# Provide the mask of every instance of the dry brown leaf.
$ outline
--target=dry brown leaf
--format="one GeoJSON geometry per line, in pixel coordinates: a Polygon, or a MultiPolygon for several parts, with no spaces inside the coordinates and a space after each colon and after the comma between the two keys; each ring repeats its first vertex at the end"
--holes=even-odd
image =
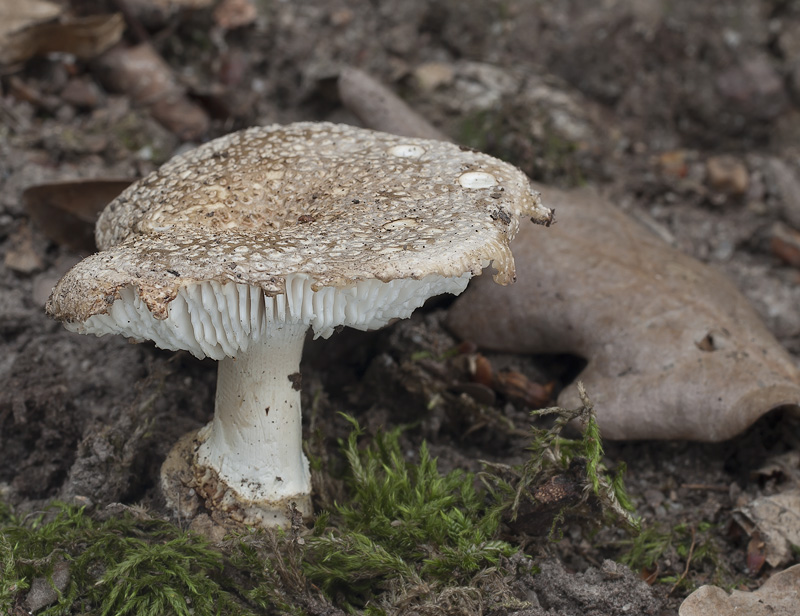
{"type": "Polygon", "coordinates": [[[39,1],[0,0],[0,63],[9,64],[26,60],[34,56],[54,52],[66,52],[84,59],[95,57],[118,42],[121,38],[125,27],[121,14],[103,15],[75,18],[66,18],[59,22],[52,21],[62,14],[62,8],[56,4],[39,1]]]}
{"type": "Polygon", "coordinates": [[[81,180],[39,185],[26,189],[22,197],[24,206],[31,219],[48,239],[83,254],[90,254],[97,251],[94,236],[94,227],[97,217],[104,207],[128,186],[133,180],[119,179],[121,180],[81,180]]]}
{"type": "Polygon", "coordinates": [[[736,590],[729,594],[720,588],[712,586],[702,586],[684,601],[679,610],[679,616],[732,616],[736,615],[761,616],[798,616],[800,612],[800,565],[796,565],[786,570],[775,574],[760,588],[752,593],[736,590]]]}
{"type": "Polygon", "coordinates": [[[33,25],[56,18],[62,13],[63,9],[59,4],[43,0],[29,0],[23,3],[16,0],[0,0],[0,41],[4,41],[10,33],[17,32],[33,25]]]}
{"type": "Polygon", "coordinates": [[[39,38],[36,53],[41,54],[53,52],[64,52],[72,54],[82,59],[94,58],[121,40],[125,27],[123,16],[119,13],[110,15],[100,15],[77,18],[71,18],[63,23],[51,24],[44,24],[38,28],[39,38]]]}
{"type": "MultiPolygon", "coordinates": [[[[588,359],[588,365],[580,376],[592,398],[604,436],[613,439],[685,439],[716,442],[736,435],[769,410],[786,404],[800,409],[800,370],[766,328],[744,296],[721,273],[677,251],[590,191],[563,192],[546,186],[536,186],[560,221],[545,233],[523,224],[513,246],[519,280],[509,287],[498,287],[488,275],[476,279],[451,309],[448,324],[461,337],[489,349],[519,353],[572,353],[588,359]]],[[[408,136],[440,138],[440,133],[391,92],[360,71],[345,68],[338,79],[341,101],[369,127],[408,136]]],[[[580,405],[575,388],[567,388],[559,397],[558,404],[569,409],[580,405]]]]}
{"type": "Polygon", "coordinates": [[[761,497],[734,511],[734,520],[751,536],[758,535],[764,542],[765,560],[772,567],[782,566],[789,563],[793,558],[792,546],[800,546],[800,489],[793,489],[773,495],[761,497]]]}
{"type": "MultiPolygon", "coordinates": [[[[595,403],[602,435],[612,439],[686,439],[717,442],[736,435],[768,411],[782,405],[800,405],[800,373],[792,359],[768,331],[746,299],[724,275],[670,247],[618,209],[587,190],[565,192],[537,185],[549,207],[555,207],[557,224],[546,233],[524,224],[513,246],[519,281],[510,287],[496,287],[488,276],[475,280],[451,309],[447,324],[458,335],[488,349],[519,353],[572,353],[588,359],[588,365],[580,376],[595,403]]],[[[579,404],[574,388],[567,388],[559,398],[559,405],[569,408],[579,404]]]]}
{"type": "Polygon", "coordinates": [[[22,50],[28,46],[25,40],[28,36],[27,32],[39,24],[50,21],[61,15],[63,8],[58,4],[42,0],[29,0],[23,3],[18,0],[0,0],[0,63],[9,63],[25,59],[22,50]]]}

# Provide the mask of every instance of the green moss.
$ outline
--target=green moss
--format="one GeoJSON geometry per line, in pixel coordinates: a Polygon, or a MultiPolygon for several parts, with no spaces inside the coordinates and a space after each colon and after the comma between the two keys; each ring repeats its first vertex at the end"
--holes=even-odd
{"type": "Polygon", "coordinates": [[[635,571],[663,571],[661,562],[669,558],[680,571],[670,572],[666,571],[656,579],[658,583],[671,585],[673,590],[692,591],[697,585],[696,578],[701,577],[704,583],[712,583],[724,587],[731,587],[737,583],[732,573],[722,561],[716,541],[720,526],[707,522],[701,522],[695,528],[683,522],[667,529],[658,524],[646,527],[638,536],[623,542],[624,551],[618,559],[635,571]]]}
{"type": "Polygon", "coordinates": [[[568,516],[582,520],[590,526],[598,526],[604,523],[610,526],[620,526],[635,534],[641,529],[639,518],[633,514],[634,508],[625,490],[623,479],[625,468],[623,463],[613,475],[604,463],[602,441],[593,406],[582,384],[578,383],[578,391],[583,405],[575,410],[555,407],[532,411],[533,416],[553,415],[555,419],[549,428],[532,427],[532,442],[528,449],[530,454],[525,464],[517,469],[497,464],[487,465],[489,471],[483,475],[484,481],[500,502],[504,502],[510,519],[515,520],[525,499],[536,507],[535,489],[557,475],[570,475],[570,481],[578,482],[582,498],[577,502],[567,504],[554,515],[550,537],[560,538],[561,526],[568,516]],[[580,439],[570,439],[562,437],[562,431],[570,422],[579,422],[584,430],[580,439]]]}
{"type": "Polygon", "coordinates": [[[3,522],[0,537],[0,559],[3,569],[0,575],[0,609],[10,614],[14,605],[19,603],[35,578],[45,578],[53,585],[53,569],[59,561],[68,563],[69,579],[65,587],[58,589],[58,599],[39,614],[47,615],[81,613],[105,615],[218,614],[244,614],[248,613],[220,583],[224,557],[199,536],[185,532],[165,522],[148,518],[139,519],[130,514],[101,521],[94,519],[82,508],[55,504],[43,514],[19,520],[5,508],[1,515],[3,522]]]}
{"type": "Polygon", "coordinates": [[[651,570],[657,561],[663,557],[671,546],[674,540],[674,534],[669,531],[664,531],[660,526],[647,526],[637,536],[623,542],[627,549],[622,555],[619,560],[630,567],[633,571],[651,570]]]}
{"type": "Polygon", "coordinates": [[[424,580],[430,587],[466,585],[477,572],[497,565],[515,552],[515,548],[497,538],[501,510],[485,500],[475,486],[474,475],[458,470],[445,474],[440,473],[425,444],[420,448],[418,462],[406,461],[399,443],[399,430],[377,435],[368,447],[359,450],[358,441],[362,431],[354,419],[348,417],[354,428],[342,448],[349,465],[350,497],[347,504],[336,504],[330,515],[318,520],[313,537],[307,540],[305,572],[309,579],[331,595],[340,596],[349,606],[365,606],[380,593],[392,587],[400,580],[412,585],[424,580]]]}
{"type": "Polygon", "coordinates": [[[281,529],[265,531],[253,529],[229,539],[225,547],[230,559],[232,582],[237,586],[249,605],[261,612],[300,616],[306,614],[303,604],[314,603],[324,605],[327,601],[319,590],[309,585],[302,572],[303,545],[295,528],[290,537],[281,529]]]}

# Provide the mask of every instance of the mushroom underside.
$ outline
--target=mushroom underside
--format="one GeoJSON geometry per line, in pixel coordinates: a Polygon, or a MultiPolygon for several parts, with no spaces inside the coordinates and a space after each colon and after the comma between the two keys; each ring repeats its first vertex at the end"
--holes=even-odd
{"type": "Polygon", "coordinates": [[[379,328],[395,318],[407,318],[430,297],[445,293],[457,295],[464,290],[472,275],[468,272],[457,277],[429,275],[419,280],[408,278],[389,281],[365,280],[343,288],[326,287],[314,291],[311,277],[301,274],[286,276],[286,293],[271,296],[265,294],[258,286],[227,282],[208,281],[188,285],[179,289],[174,300],[169,303],[165,320],[156,318],[132,285],[119,290],[119,296],[104,313],[96,314],[81,322],[65,323],[67,328],[78,333],[99,335],[119,334],[138,341],[151,340],[160,348],[171,350],[186,350],[201,359],[207,357],[220,360],[226,357],[236,357],[278,324],[300,324],[313,330],[315,337],[328,338],[337,327],[346,326],[362,330],[379,328]]]}

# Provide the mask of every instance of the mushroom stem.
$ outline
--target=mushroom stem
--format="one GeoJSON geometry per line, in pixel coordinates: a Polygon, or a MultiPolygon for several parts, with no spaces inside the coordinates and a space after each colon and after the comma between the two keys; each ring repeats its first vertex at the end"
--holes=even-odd
{"type": "Polygon", "coordinates": [[[197,434],[201,443],[196,452],[194,470],[199,492],[216,507],[240,511],[247,510],[246,518],[255,515],[268,525],[282,524],[293,501],[304,515],[310,514],[310,475],[308,462],[302,451],[302,432],[300,390],[294,375],[299,375],[299,367],[307,325],[283,323],[277,326],[270,324],[264,335],[252,341],[246,352],[240,352],[236,358],[226,358],[219,362],[215,414],[212,421],[197,434]]]}

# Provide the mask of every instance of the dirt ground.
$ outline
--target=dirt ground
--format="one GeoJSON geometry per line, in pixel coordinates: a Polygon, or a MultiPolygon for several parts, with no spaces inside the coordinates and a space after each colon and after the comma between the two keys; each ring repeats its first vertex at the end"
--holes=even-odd
{"type": "MultiPolygon", "coordinates": [[[[21,198],[24,189],[50,181],[140,177],[183,148],[249,125],[300,120],[357,121],[338,101],[334,84],[340,65],[357,66],[394,89],[446,134],[515,163],[536,180],[559,187],[594,186],[651,229],[692,256],[722,268],[746,294],[780,342],[800,359],[800,18],[800,5],[789,1],[575,0],[542,3],[532,0],[260,1],[254,23],[225,32],[209,9],[152,18],[144,27],[190,99],[211,119],[207,129],[187,141],[155,119],[147,105],[135,103],[130,92],[112,92],[101,61],[81,61],[59,54],[37,59],[1,76],[0,206],[0,312],[0,495],[23,512],[54,499],[88,501],[99,508],[113,502],[142,503],[163,512],[157,485],[160,463],[178,437],[208,421],[213,410],[215,363],[112,338],[73,335],[45,316],[43,306],[54,283],[81,255],[48,238],[30,221],[21,198]]],[[[779,413],[768,415],[739,438],[719,445],[669,442],[606,443],[607,465],[627,464],[626,484],[646,527],[673,530],[675,541],[651,570],[629,572],[612,561],[626,553],[625,533],[609,528],[591,536],[569,528],[561,540],[532,542],[529,547],[544,571],[530,587],[542,607],[558,614],[669,614],[693,588],[706,582],[755,589],[771,571],[768,566],[753,567],[750,541],[733,521],[733,508],[776,490],[781,477],[756,472],[775,457],[798,448],[797,425],[779,413]],[[690,562],[680,545],[704,546],[703,557],[690,562]]],[[[308,341],[302,369],[304,400],[307,433],[317,451],[331,458],[348,427],[336,411],[352,412],[369,431],[415,422],[407,437],[412,448],[427,439],[442,468],[479,469],[478,458],[514,464],[525,458],[527,406],[500,396],[483,411],[480,404],[427,408],[431,394],[452,391],[452,373],[413,359],[426,350],[436,357],[460,344],[440,325],[449,300],[435,301],[410,319],[375,333],[344,331],[325,341],[308,341]]],[[[539,382],[556,379],[558,392],[580,367],[580,358],[487,356],[496,368],[509,367],[539,382]]],[[[84,12],[99,8],[89,1],[78,4],[84,12]]]]}

